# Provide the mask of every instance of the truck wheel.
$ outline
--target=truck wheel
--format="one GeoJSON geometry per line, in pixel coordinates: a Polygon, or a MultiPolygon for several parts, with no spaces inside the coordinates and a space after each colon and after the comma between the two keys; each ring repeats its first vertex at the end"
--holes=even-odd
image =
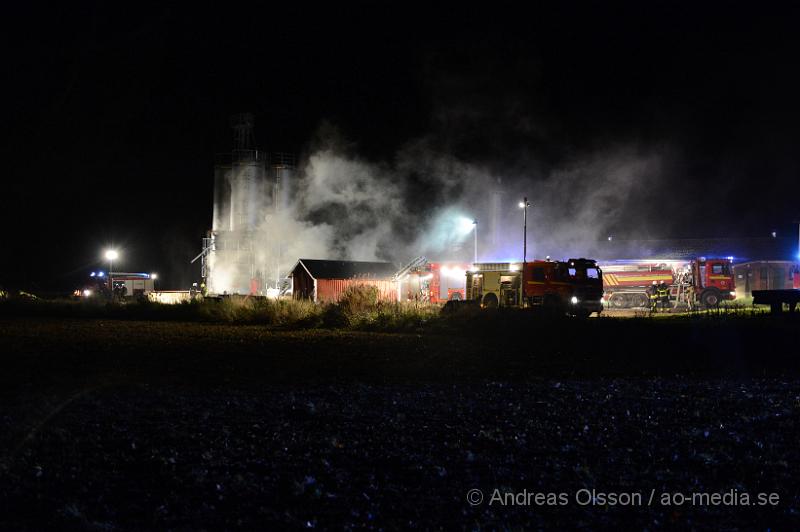
{"type": "Polygon", "coordinates": [[[715,290],[708,290],[702,294],[702,301],[703,305],[707,308],[714,308],[718,306],[720,301],[720,297],[719,293],[715,290]]]}
{"type": "Polygon", "coordinates": [[[484,308],[489,308],[493,309],[498,307],[498,300],[496,294],[490,293],[483,297],[483,304],[484,308]]]}

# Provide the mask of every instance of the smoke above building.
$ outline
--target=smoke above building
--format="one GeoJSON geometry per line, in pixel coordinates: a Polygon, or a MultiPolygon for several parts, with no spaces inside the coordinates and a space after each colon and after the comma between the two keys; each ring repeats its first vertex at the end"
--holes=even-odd
{"type": "Polygon", "coordinates": [[[437,148],[431,139],[419,139],[400,147],[390,161],[368,160],[333,127],[326,125],[297,164],[292,157],[270,155],[255,148],[253,115],[237,115],[232,122],[235,135],[234,152],[215,167],[215,198],[212,230],[204,241],[204,273],[211,293],[278,293],[285,285],[285,276],[299,258],[363,260],[386,260],[400,265],[421,254],[434,260],[473,261],[476,234],[479,261],[505,261],[522,259],[523,215],[518,203],[526,196],[531,203],[527,215],[528,258],[592,256],[610,233],[624,225],[627,237],[644,235],[653,216],[653,190],[659,190],[664,156],[629,146],[616,146],[547,168],[526,162],[510,161],[490,163],[465,160],[437,148]]]}

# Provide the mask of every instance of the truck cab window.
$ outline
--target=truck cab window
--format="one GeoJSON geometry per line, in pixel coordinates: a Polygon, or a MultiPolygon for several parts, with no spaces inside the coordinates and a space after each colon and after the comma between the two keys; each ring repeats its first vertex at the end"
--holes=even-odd
{"type": "Polygon", "coordinates": [[[599,272],[597,268],[595,268],[589,267],[591,268],[587,268],[586,273],[587,271],[587,277],[591,279],[599,279],[599,272]]]}
{"type": "Polygon", "coordinates": [[[712,264],[712,274],[719,275],[730,275],[730,269],[728,264],[722,263],[712,264]]]}

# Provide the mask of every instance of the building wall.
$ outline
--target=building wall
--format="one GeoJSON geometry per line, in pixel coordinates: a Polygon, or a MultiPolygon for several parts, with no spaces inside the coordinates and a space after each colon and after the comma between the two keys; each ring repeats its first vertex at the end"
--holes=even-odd
{"type": "Polygon", "coordinates": [[[302,266],[298,265],[292,273],[292,297],[295,299],[314,299],[314,281],[308,274],[302,266]]]}
{"type": "Polygon", "coordinates": [[[734,274],[737,297],[751,297],[753,290],[773,290],[793,288],[793,276],[798,264],[790,261],[753,261],[746,263],[734,265],[734,274]]]}
{"type": "Polygon", "coordinates": [[[387,302],[397,301],[397,286],[393,281],[380,279],[358,278],[356,279],[317,279],[317,302],[337,302],[348,288],[361,285],[374,286],[378,288],[379,292],[379,300],[387,302]]]}

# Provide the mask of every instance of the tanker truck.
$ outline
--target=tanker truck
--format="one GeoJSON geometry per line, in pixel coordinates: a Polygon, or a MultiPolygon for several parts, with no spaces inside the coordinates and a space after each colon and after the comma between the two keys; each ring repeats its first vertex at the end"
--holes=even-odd
{"type": "Polygon", "coordinates": [[[692,260],[625,260],[600,262],[604,275],[604,300],[609,308],[623,309],[627,308],[648,307],[649,303],[648,291],[654,285],[665,283],[669,288],[671,308],[714,308],[722,301],[735,299],[736,295],[731,259],[711,258],[700,257],[692,260]]]}

